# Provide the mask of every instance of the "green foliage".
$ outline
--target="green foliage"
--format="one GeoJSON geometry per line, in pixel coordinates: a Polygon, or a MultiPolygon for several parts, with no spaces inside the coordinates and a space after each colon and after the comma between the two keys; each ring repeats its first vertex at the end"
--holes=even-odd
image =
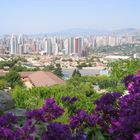
{"type": "Polygon", "coordinates": [[[43,70],[46,71],[48,71],[53,72],[53,73],[61,78],[63,77],[62,68],[61,70],[60,64],[56,64],[56,67],[52,66],[54,65],[45,66],[43,70]]]}
{"type": "Polygon", "coordinates": [[[72,77],[81,77],[81,75],[80,71],[75,69],[73,72],[72,77]]]}
{"type": "Polygon", "coordinates": [[[32,68],[28,68],[24,66],[21,65],[21,62],[26,62],[27,60],[26,59],[22,57],[17,57],[19,58],[12,58],[9,60],[5,61],[1,61],[0,64],[0,69],[4,69],[3,68],[8,66],[10,71],[22,72],[23,71],[38,71],[41,69],[38,67],[32,68]]]}
{"type": "Polygon", "coordinates": [[[27,62],[26,58],[21,56],[19,56],[17,60],[23,62],[27,62]]]}
{"type": "Polygon", "coordinates": [[[14,66],[17,62],[17,60],[16,59],[12,59],[12,60],[5,61],[1,61],[0,64],[0,69],[4,68],[6,66],[10,67],[10,68],[14,66]]]}
{"type": "Polygon", "coordinates": [[[20,72],[24,71],[28,71],[28,68],[21,66],[21,64],[17,65],[15,65],[10,69],[13,71],[20,72]]]}
{"type": "Polygon", "coordinates": [[[54,66],[52,65],[47,65],[49,66],[45,66],[43,70],[46,71],[53,71],[54,70],[54,66]]]}
{"type": "Polygon", "coordinates": [[[63,77],[62,69],[59,67],[58,67],[54,69],[53,73],[58,76],[61,77],[63,77]]]}
{"type": "MultiPolygon", "coordinates": [[[[47,98],[54,98],[58,104],[64,108],[65,112],[62,117],[55,121],[61,121],[59,122],[67,123],[68,121],[68,117],[70,113],[69,108],[69,106],[63,103],[61,99],[64,96],[69,96],[71,97],[76,96],[79,100],[74,104],[73,108],[78,109],[83,109],[87,111],[89,113],[93,111],[95,106],[93,105],[93,101],[94,101],[99,98],[103,94],[98,94],[94,89],[93,85],[99,85],[100,88],[112,92],[112,91],[124,93],[125,88],[122,83],[117,81],[118,80],[113,80],[111,76],[81,76],[80,73],[75,70],[75,71],[72,78],[66,81],[67,82],[63,85],[59,85],[51,87],[41,87],[37,88],[37,87],[30,89],[20,88],[22,87],[16,86],[12,91],[12,95],[16,103],[16,106],[19,107],[28,109],[32,109],[39,108],[44,104],[44,100],[47,98]]],[[[45,67],[50,70],[54,69],[54,67],[48,66],[50,67],[45,67]]]]}
{"type": "Polygon", "coordinates": [[[68,110],[69,106],[68,106],[62,102],[62,97],[65,96],[69,96],[71,97],[76,96],[78,99],[74,105],[74,108],[78,109],[82,108],[81,109],[87,110],[85,111],[90,112],[94,109],[93,102],[93,101],[100,97],[101,95],[97,93],[96,92],[93,88],[91,83],[87,82],[86,83],[76,77],[76,79],[74,78],[68,81],[67,81],[65,85],[59,85],[51,87],[41,87],[29,89],[22,88],[18,86],[15,87],[12,91],[12,96],[16,103],[16,106],[22,108],[30,109],[39,108],[44,104],[44,100],[47,98],[54,98],[59,105],[65,108],[65,112],[62,117],[55,121],[62,121],[63,123],[67,123],[68,121],[68,117],[70,112],[68,110]],[[76,87],[75,85],[76,82],[76,87]]]}
{"type": "Polygon", "coordinates": [[[4,113],[1,109],[0,111],[0,115],[1,117],[4,113]]]}
{"type": "Polygon", "coordinates": [[[117,86],[117,81],[113,80],[111,77],[107,76],[99,76],[97,80],[97,82],[100,88],[102,89],[106,89],[110,87],[114,88],[115,87],[117,86]]]}
{"type": "Polygon", "coordinates": [[[6,88],[7,86],[7,81],[4,79],[0,79],[0,90],[2,90],[6,88]]]}
{"type": "Polygon", "coordinates": [[[78,64],[77,68],[82,69],[84,67],[91,67],[92,65],[92,63],[91,62],[87,63],[89,62],[83,62],[79,64],[78,64]]]}
{"type": "Polygon", "coordinates": [[[115,80],[119,81],[123,79],[124,77],[130,74],[136,74],[136,73],[140,68],[140,60],[136,59],[131,59],[133,60],[121,60],[113,62],[108,64],[108,68],[110,69],[110,74],[112,75],[110,75],[113,80],[115,79],[115,80]]]}
{"type": "Polygon", "coordinates": [[[93,139],[98,140],[105,140],[104,136],[103,135],[100,131],[96,131],[95,136],[95,138],[93,139]]]}
{"type": "Polygon", "coordinates": [[[115,86],[117,87],[111,87],[107,88],[107,91],[110,92],[118,92],[123,94],[126,89],[126,87],[121,83],[119,83],[115,86]]]}
{"type": "Polygon", "coordinates": [[[136,74],[137,72],[140,68],[140,60],[136,59],[133,59],[129,60],[120,60],[113,62],[112,62],[108,64],[108,68],[110,71],[110,76],[106,79],[103,80],[103,78],[99,83],[100,87],[104,89],[107,89],[107,91],[111,92],[115,91],[113,92],[118,92],[123,93],[126,89],[122,83],[123,78],[130,74],[136,74]]]}
{"type": "Polygon", "coordinates": [[[22,86],[23,84],[21,80],[20,75],[15,71],[10,71],[10,72],[6,74],[5,78],[7,81],[10,87],[13,88],[17,85],[18,85],[22,86]]]}

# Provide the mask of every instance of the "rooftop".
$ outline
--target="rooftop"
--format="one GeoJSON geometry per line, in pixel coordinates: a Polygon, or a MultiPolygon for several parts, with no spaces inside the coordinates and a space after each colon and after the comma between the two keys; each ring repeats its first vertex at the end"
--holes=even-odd
{"type": "Polygon", "coordinates": [[[22,79],[26,79],[25,78],[29,80],[32,84],[32,85],[36,87],[47,86],[51,86],[59,84],[63,84],[64,82],[64,80],[63,80],[54,74],[50,72],[40,71],[36,71],[38,72],[21,72],[19,73],[22,79]]]}

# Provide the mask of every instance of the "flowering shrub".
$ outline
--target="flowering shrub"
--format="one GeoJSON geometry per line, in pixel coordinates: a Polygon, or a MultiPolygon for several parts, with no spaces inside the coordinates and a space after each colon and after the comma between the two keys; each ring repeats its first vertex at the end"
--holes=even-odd
{"type": "MultiPolygon", "coordinates": [[[[50,139],[49,137],[51,136],[46,133],[50,131],[49,127],[55,125],[55,122],[54,124],[49,123],[54,120],[63,114],[64,110],[59,106],[55,103],[54,99],[46,99],[46,103],[45,104],[42,108],[33,110],[28,112],[26,112],[26,120],[23,125],[24,126],[19,126],[17,121],[17,117],[10,113],[8,113],[0,117],[0,139],[5,140],[32,140],[36,138],[36,133],[35,135],[36,130],[36,126],[37,122],[45,122],[47,127],[47,129],[48,131],[43,133],[42,139],[47,138],[47,136],[48,136],[48,140],[50,139]]],[[[56,132],[55,130],[54,132],[56,132]]],[[[61,136],[61,133],[60,134],[61,136]]]]}
{"type": "Polygon", "coordinates": [[[121,139],[128,140],[126,139],[140,140],[140,70],[137,75],[130,75],[128,76],[124,79],[125,85],[128,88],[129,94],[124,96],[120,98],[120,106],[118,111],[118,115],[117,118],[113,118],[111,121],[109,130],[108,130],[111,137],[115,140],[121,139]]]}
{"type": "Polygon", "coordinates": [[[54,99],[48,98],[47,100],[46,98],[46,102],[45,104],[41,109],[37,109],[27,112],[26,113],[27,118],[30,119],[34,119],[38,121],[49,122],[61,116],[64,112],[63,108],[62,108],[56,104],[54,99]]]}
{"type": "Polygon", "coordinates": [[[99,100],[95,101],[96,107],[95,112],[98,113],[99,118],[98,116],[97,126],[98,124],[101,128],[102,133],[109,139],[116,140],[140,140],[140,73],[139,71],[137,75],[130,75],[126,77],[125,77],[123,81],[128,90],[128,95],[122,96],[118,93],[113,93],[111,94],[109,93],[101,97],[99,100]]]}
{"type": "Polygon", "coordinates": [[[76,101],[78,101],[78,98],[76,97],[72,97],[68,96],[64,97],[64,95],[61,99],[63,104],[64,104],[65,108],[66,106],[68,110],[68,112],[70,116],[76,113],[77,110],[75,109],[77,109],[75,105],[76,101]]]}
{"type": "Polygon", "coordinates": [[[61,106],[57,105],[54,99],[50,98],[46,99],[46,102],[42,108],[36,109],[26,112],[25,116],[26,118],[23,124],[20,126],[17,117],[10,113],[5,114],[0,117],[0,140],[33,140],[37,139],[46,140],[93,140],[91,139],[98,140],[140,140],[140,72],[136,75],[130,75],[124,78],[123,82],[128,90],[128,95],[122,95],[119,93],[113,92],[115,93],[107,93],[99,99],[94,102],[95,108],[92,113],[88,113],[84,110],[80,109],[74,107],[74,105],[78,99],[77,97],[62,97],[62,102],[68,106],[68,111],[71,112],[69,118],[69,124],[63,124],[57,121],[58,118],[62,116],[65,111],[61,106]]]}
{"type": "Polygon", "coordinates": [[[90,119],[90,116],[83,110],[78,110],[76,115],[74,116],[70,116],[70,126],[72,129],[76,129],[78,131],[76,132],[81,131],[84,130],[82,129],[88,126],[86,126],[90,119]]]}
{"type": "Polygon", "coordinates": [[[67,97],[62,97],[62,101],[65,102],[69,103],[67,104],[72,104],[72,105],[79,99],[76,97],[65,96],[67,97]]]}
{"type": "Polygon", "coordinates": [[[50,139],[59,140],[64,140],[62,139],[71,140],[72,138],[72,136],[71,131],[68,125],[66,125],[59,123],[52,123],[47,126],[47,131],[43,133],[42,140],[52,140],[50,139]]]}

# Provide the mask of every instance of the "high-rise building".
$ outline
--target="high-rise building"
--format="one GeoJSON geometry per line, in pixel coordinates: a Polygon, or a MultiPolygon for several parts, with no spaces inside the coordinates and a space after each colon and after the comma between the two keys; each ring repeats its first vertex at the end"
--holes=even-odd
{"type": "Polygon", "coordinates": [[[81,56],[82,48],[83,47],[82,44],[82,38],[78,38],[78,56],[81,56]]]}
{"type": "Polygon", "coordinates": [[[77,54],[78,54],[78,38],[75,38],[74,45],[74,53],[77,54]]]}
{"type": "Polygon", "coordinates": [[[47,55],[51,55],[52,53],[52,43],[50,38],[48,38],[47,41],[47,55]]]}
{"type": "Polygon", "coordinates": [[[43,41],[43,49],[46,54],[47,54],[48,47],[48,43],[47,38],[44,38],[43,41]]]}
{"type": "Polygon", "coordinates": [[[29,45],[31,44],[25,44],[24,47],[24,54],[28,54],[29,52],[29,45]]]}
{"type": "Polygon", "coordinates": [[[64,45],[65,55],[69,55],[69,40],[67,39],[64,40],[64,45]]]}
{"type": "Polygon", "coordinates": [[[17,37],[16,36],[12,34],[11,39],[10,53],[12,55],[16,55],[17,53],[18,44],[17,37]]]}
{"type": "Polygon", "coordinates": [[[78,37],[77,36],[74,40],[74,54],[77,54],[75,55],[81,56],[82,44],[82,38],[78,37]]]}
{"type": "Polygon", "coordinates": [[[74,39],[75,38],[71,37],[70,42],[70,54],[74,53],[74,39]]]}
{"type": "Polygon", "coordinates": [[[56,50],[57,45],[56,42],[56,38],[55,37],[51,37],[51,56],[53,54],[57,55],[55,54],[59,52],[57,51],[56,50]]]}
{"type": "Polygon", "coordinates": [[[55,45],[55,50],[54,55],[58,55],[59,53],[59,48],[57,42],[55,45]]]}
{"type": "Polygon", "coordinates": [[[95,47],[100,47],[107,46],[109,42],[109,38],[106,36],[97,36],[94,43],[95,43],[95,47]]]}
{"type": "Polygon", "coordinates": [[[112,46],[116,46],[117,45],[116,40],[116,36],[109,36],[109,44],[107,45],[112,46]]]}
{"type": "Polygon", "coordinates": [[[23,35],[19,35],[18,42],[17,54],[22,55],[24,52],[24,40],[23,35]]]}

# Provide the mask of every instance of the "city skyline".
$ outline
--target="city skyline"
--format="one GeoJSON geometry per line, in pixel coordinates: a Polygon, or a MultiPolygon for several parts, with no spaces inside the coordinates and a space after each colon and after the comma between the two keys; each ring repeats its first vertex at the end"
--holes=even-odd
{"type": "Polygon", "coordinates": [[[61,31],[69,29],[85,29],[108,30],[113,30],[125,28],[135,28],[140,29],[139,23],[140,15],[139,16],[140,8],[140,1],[138,0],[110,0],[72,0],[68,1],[64,0],[22,0],[14,0],[10,1],[8,0],[4,0],[0,5],[0,13],[1,19],[0,34],[13,34],[11,33],[20,34],[29,34],[48,33],[52,33],[61,31]]]}
{"type": "Polygon", "coordinates": [[[17,55],[23,56],[21,55],[34,54],[50,56],[69,56],[84,57],[88,56],[89,52],[94,49],[102,47],[117,47],[122,46],[122,47],[127,45],[130,46],[138,46],[140,43],[139,36],[126,34],[126,35],[119,36],[121,35],[103,36],[93,36],[73,37],[65,37],[45,36],[39,37],[19,35],[20,36],[15,35],[9,36],[4,36],[0,38],[0,54],[4,54],[17,55]]]}

